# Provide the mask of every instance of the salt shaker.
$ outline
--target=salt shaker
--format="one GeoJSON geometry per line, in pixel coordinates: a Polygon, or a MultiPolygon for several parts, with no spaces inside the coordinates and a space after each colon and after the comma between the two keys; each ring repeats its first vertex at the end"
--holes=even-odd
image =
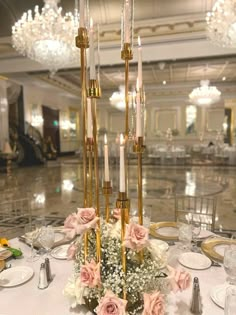
{"type": "Polygon", "coordinates": [[[45,263],[42,263],[40,267],[39,278],[38,288],[41,289],[45,289],[49,286],[48,285],[46,270],[45,263]]]}
{"type": "Polygon", "coordinates": [[[190,310],[192,314],[194,314],[198,315],[202,314],[202,304],[200,292],[199,279],[196,277],[195,276],[193,283],[193,288],[192,297],[191,306],[190,310]]]}
{"type": "Polygon", "coordinates": [[[53,280],[51,272],[50,262],[49,258],[45,258],[45,260],[46,274],[48,283],[52,281],[53,280]]]}

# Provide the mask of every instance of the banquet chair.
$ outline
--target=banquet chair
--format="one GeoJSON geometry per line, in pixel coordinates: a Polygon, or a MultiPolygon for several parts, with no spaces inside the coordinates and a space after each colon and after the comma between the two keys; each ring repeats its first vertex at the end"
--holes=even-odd
{"type": "Polygon", "coordinates": [[[22,199],[17,199],[4,201],[0,201],[0,235],[4,237],[11,238],[21,235],[24,231],[24,226],[31,221],[31,209],[28,198],[20,198],[22,199]]]}
{"type": "Polygon", "coordinates": [[[175,218],[176,222],[180,221],[189,223],[194,222],[200,222],[202,230],[208,230],[215,231],[216,212],[217,198],[214,196],[202,196],[198,197],[188,196],[176,196],[175,201],[175,218]]]}

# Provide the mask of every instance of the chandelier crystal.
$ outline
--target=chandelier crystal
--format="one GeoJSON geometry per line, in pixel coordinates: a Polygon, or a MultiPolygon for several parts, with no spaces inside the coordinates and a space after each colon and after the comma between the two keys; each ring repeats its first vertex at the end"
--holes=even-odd
{"type": "Polygon", "coordinates": [[[204,80],[200,81],[200,83],[201,86],[197,88],[192,89],[194,90],[189,94],[190,101],[194,104],[201,106],[208,106],[213,104],[219,101],[220,100],[221,92],[214,86],[210,86],[210,81],[208,80],[204,80]]]}
{"type": "Polygon", "coordinates": [[[60,0],[44,0],[45,4],[40,14],[39,6],[35,6],[34,13],[34,17],[31,10],[29,10],[23,14],[20,20],[18,20],[12,28],[12,37],[13,47],[21,54],[40,63],[48,68],[53,75],[58,69],[72,65],[78,62],[79,56],[78,50],[75,46],[75,36],[76,36],[79,24],[79,17],[77,9],[73,15],[71,12],[65,14],[65,16],[62,15],[62,8],[57,6],[60,0]]]}
{"type": "Polygon", "coordinates": [[[207,24],[207,28],[208,36],[211,41],[219,46],[234,48],[236,47],[236,0],[217,0],[214,5],[211,12],[208,12],[206,18],[207,24]]]}

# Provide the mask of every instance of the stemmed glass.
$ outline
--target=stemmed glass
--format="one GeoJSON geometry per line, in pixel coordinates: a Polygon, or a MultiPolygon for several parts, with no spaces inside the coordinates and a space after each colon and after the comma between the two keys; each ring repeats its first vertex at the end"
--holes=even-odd
{"type": "Polygon", "coordinates": [[[236,283],[236,248],[230,246],[226,248],[224,254],[224,268],[226,272],[228,275],[227,280],[229,283],[230,284],[235,285],[236,283]]]}
{"type": "Polygon", "coordinates": [[[236,288],[235,286],[231,286],[226,289],[225,307],[224,315],[235,315],[236,313],[236,288]]]}
{"type": "Polygon", "coordinates": [[[41,227],[40,239],[39,240],[41,244],[46,250],[46,255],[47,257],[51,249],[54,244],[55,238],[55,234],[52,226],[41,227]]]}
{"type": "Polygon", "coordinates": [[[192,236],[193,246],[193,250],[194,252],[197,248],[197,241],[199,234],[200,236],[201,228],[201,222],[197,221],[192,221],[192,236]]]}
{"type": "Polygon", "coordinates": [[[24,228],[26,241],[30,244],[31,250],[30,256],[27,259],[27,261],[32,262],[36,261],[39,257],[36,256],[34,252],[34,245],[35,243],[38,239],[40,234],[40,230],[34,222],[32,222],[24,226],[26,227],[24,228]]]}

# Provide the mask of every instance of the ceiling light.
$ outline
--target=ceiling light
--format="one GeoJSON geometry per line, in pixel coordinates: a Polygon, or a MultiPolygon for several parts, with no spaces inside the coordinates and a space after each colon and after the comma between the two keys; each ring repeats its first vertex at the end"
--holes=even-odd
{"type": "Polygon", "coordinates": [[[45,4],[40,14],[38,6],[35,5],[34,14],[29,10],[23,14],[20,20],[18,20],[12,28],[12,37],[13,47],[21,54],[40,63],[48,68],[53,75],[58,69],[69,66],[75,63],[78,59],[79,54],[78,50],[75,46],[75,37],[79,26],[78,19],[78,13],[76,9],[74,15],[70,12],[65,14],[65,16],[62,15],[62,8],[57,6],[60,0],[44,0],[45,4]]]}
{"type": "Polygon", "coordinates": [[[222,81],[225,81],[226,79],[225,75],[222,79],[222,81]]]}
{"type": "Polygon", "coordinates": [[[164,85],[166,85],[167,82],[165,80],[161,83],[164,85]]]}
{"type": "Polygon", "coordinates": [[[201,106],[208,106],[217,102],[220,100],[221,92],[214,86],[210,86],[210,81],[208,80],[203,80],[199,82],[201,86],[197,88],[194,88],[192,92],[189,95],[190,101],[195,104],[201,106]]]}
{"type": "Polygon", "coordinates": [[[211,12],[208,12],[206,18],[207,24],[207,28],[208,36],[212,42],[220,46],[226,47],[230,47],[235,48],[236,46],[236,19],[235,0],[217,0],[214,5],[211,12]]]}

